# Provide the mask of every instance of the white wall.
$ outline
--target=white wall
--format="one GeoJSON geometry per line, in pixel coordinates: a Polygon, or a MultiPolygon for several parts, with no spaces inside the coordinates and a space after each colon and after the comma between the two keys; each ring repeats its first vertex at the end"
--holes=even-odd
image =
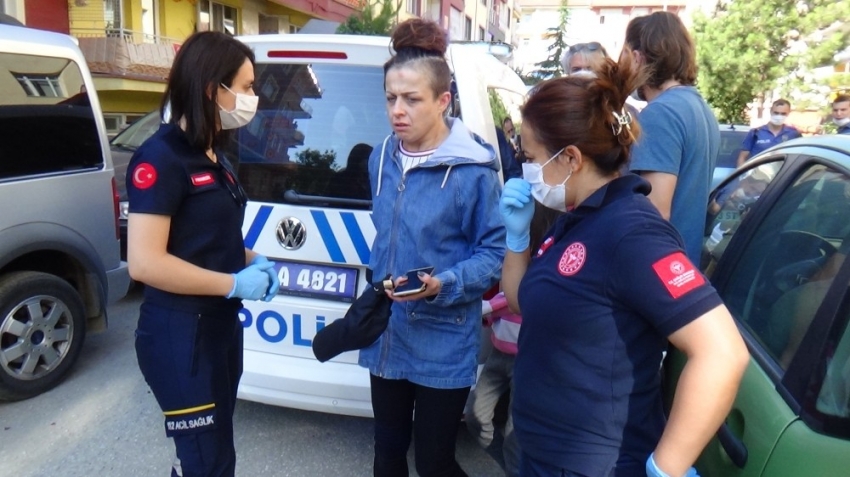
{"type": "Polygon", "coordinates": [[[9,15],[15,18],[21,22],[26,24],[24,0],[0,0],[0,13],[4,13],[9,15]]]}

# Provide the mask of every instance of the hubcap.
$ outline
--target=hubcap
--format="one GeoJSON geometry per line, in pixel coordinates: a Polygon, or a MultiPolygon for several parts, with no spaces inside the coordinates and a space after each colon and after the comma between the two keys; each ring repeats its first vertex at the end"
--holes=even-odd
{"type": "Polygon", "coordinates": [[[27,299],[16,306],[9,314],[5,315],[0,323],[0,369],[17,379],[32,380],[40,378],[49,373],[60,364],[70,348],[73,337],[73,318],[66,304],[55,297],[41,295],[27,299]]]}

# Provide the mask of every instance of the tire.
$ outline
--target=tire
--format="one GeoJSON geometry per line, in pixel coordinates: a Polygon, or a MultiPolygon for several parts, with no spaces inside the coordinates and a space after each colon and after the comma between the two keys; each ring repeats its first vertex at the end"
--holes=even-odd
{"type": "Polygon", "coordinates": [[[85,313],[81,297],[75,289],[62,279],[46,273],[25,271],[13,273],[0,277],[0,401],[12,401],[26,399],[45,392],[61,382],[79,356],[85,337],[85,313]]]}

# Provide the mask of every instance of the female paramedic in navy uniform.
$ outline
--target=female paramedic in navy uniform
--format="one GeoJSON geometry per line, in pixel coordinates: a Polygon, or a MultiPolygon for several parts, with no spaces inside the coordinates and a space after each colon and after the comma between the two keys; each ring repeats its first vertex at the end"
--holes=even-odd
{"type": "Polygon", "coordinates": [[[173,437],[183,476],[233,476],[235,465],[232,419],[238,384],[242,371],[242,327],[237,315],[243,299],[271,301],[280,285],[271,262],[244,247],[241,228],[247,199],[228,160],[220,153],[229,130],[246,125],[256,112],[257,98],[252,91],[254,54],[247,46],[222,33],[205,32],[193,35],[182,46],[175,59],[163,101],[163,111],[170,103],[171,119],[137,150],[128,167],[127,183],[130,205],[128,240],[128,259],[131,276],[146,285],[136,335],[136,349],[139,367],[165,415],[166,436],[173,437]]]}
{"type": "Polygon", "coordinates": [[[481,296],[498,281],[504,250],[504,231],[498,211],[500,181],[498,174],[499,163],[493,148],[474,136],[460,120],[445,117],[450,101],[451,74],[445,59],[446,34],[435,22],[415,18],[399,24],[391,38],[395,55],[384,65],[387,114],[394,132],[374,148],[368,164],[373,200],[373,219],[377,231],[369,264],[376,277],[386,276],[401,277],[414,268],[434,267],[433,273],[420,276],[427,289],[405,298],[395,298],[386,330],[376,343],[360,352],[359,363],[370,370],[372,403],[375,419],[374,476],[408,476],[407,453],[413,434],[416,470],[421,477],[466,475],[455,460],[455,446],[458,426],[471,385],[475,383],[481,324],[481,296]]]}
{"type": "Polygon", "coordinates": [[[534,87],[521,111],[523,119],[524,179],[512,179],[504,189],[499,207],[508,233],[502,283],[511,308],[524,317],[515,365],[512,407],[515,431],[522,453],[521,476],[649,477],[696,475],[691,467],[729,412],[748,360],[748,352],[730,314],[711,285],[685,256],[681,237],[648,201],[649,184],[634,174],[619,175],[639,130],[624,108],[626,99],[637,83],[629,54],[618,64],[608,59],[595,78],[569,77],[549,80],[534,87]],[[662,403],[660,365],[668,340],[688,357],[666,423],[662,403]],[[533,210],[532,196],[546,206],[568,212],[555,223],[538,250],[529,251],[528,226],[533,210]]]}

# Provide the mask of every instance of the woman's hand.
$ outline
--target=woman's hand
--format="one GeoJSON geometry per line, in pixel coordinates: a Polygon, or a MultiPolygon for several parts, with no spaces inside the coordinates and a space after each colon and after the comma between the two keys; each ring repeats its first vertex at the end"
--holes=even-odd
{"type": "Polygon", "coordinates": [[[505,185],[499,203],[499,211],[502,217],[506,231],[506,244],[508,249],[513,252],[518,253],[528,249],[530,241],[530,225],[534,212],[534,202],[531,196],[531,185],[523,179],[517,178],[511,178],[505,185]]]}
{"type": "MultiPolygon", "coordinates": [[[[385,292],[394,302],[404,302],[418,300],[438,295],[441,289],[442,285],[440,280],[424,272],[420,272],[418,276],[422,283],[426,286],[425,290],[415,294],[400,296],[394,296],[392,290],[385,290],[385,292]]],[[[398,278],[394,281],[394,289],[408,282],[406,277],[403,276],[398,278]]]]}

